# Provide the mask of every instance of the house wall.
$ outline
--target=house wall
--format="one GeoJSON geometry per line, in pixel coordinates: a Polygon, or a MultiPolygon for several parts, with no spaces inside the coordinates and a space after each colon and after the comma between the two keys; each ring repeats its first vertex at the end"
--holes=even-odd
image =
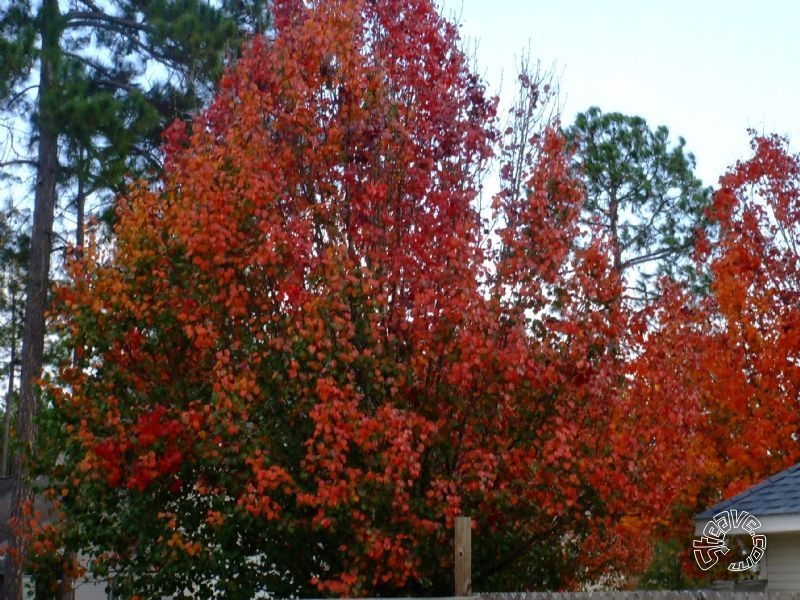
{"type": "Polygon", "coordinates": [[[107,600],[109,597],[106,592],[107,586],[105,582],[97,582],[86,580],[79,580],[75,582],[75,592],[74,596],[75,600],[107,600]]]}
{"type": "Polygon", "coordinates": [[[800,533],[787,533],[783,534],[767,534],[766,561],[767,567],[766,571],[767,589],[770,593],[774,591],[800,592],[800,533]]]}

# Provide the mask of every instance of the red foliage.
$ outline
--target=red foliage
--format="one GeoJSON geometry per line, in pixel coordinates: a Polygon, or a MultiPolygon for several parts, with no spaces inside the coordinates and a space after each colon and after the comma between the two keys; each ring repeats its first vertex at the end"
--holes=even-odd
{"type": "Polygon", "coordinates": [[[190,126],[178,122],[168,131],[165,175],[157,188],[139,185],[119,204],[113,249],[91,241],[60,294],[62,324],[71,335],[78,360],[52,389],[60,448],[48,477],[64,490],[71,522],[92,532],[72,539],[76,547],[97,552],[137,592],[181,593],[187,585],[228,585],[223,592],[248,598],[256,590],[353,595],[413,591],[450,593],[452,520],[461,513],[473,516],[481,541],[476,580],[502,582],[517,558],[542,563],[514,580],[514,586],[573,587],[610,569],[637,569],[646,557],[629,538],[668,526],[673,509],[703,502],[716,481],[748,482],[796,458],[798,313],[795,248],[797,160],[785,154],[779,139],[758,140],[756,158],[739,165],[724,179],[713,210],[723,235],[713,251],[714,297],[702,299],[665,283],[660,303],[636,312],[624,303],[608,242],[598,232],[578,229],[583,196],[562,137],[551,127],[532,140],[535,154],[523,193],[501,192],[493,205],[503,225],[493,254],[483,250],[474,178],[492,152],[494,105],[456,47],[457,33],[426,0],[275,1],[275,36],[257,39],[223,80],[215,103],[190,126]],[[750,186],[756,184],[758,201],[744,201],[750,186]],[[114,516],[98,527],[95,514],[114,516]]]}
{"type": "Polygon", "coordinates": [[[662,297],[646,314],[648,324],[639,355],[632,363],[624,406],[621,441],[630,439],[631,458],[636,466],[631,507],[640,507],[646,529],[664,536],[690,534],[692,514],[738,492],[800,460],[797,438],[800,373],[798,365],[800,312],[800,258],[797,254],[800,158],[788,153],[786,140],[774,136],[767,138],[753,137],[753,157],[736,164],[721,180],[708,214],[719,235],[701,235],[697,249],[698,261],[707,265],[711,276],[709,291],[701,296],[665,281],[662,285],[662,297]]]}
{"type": "MultiPolygon", "coordinates": [[[[601,573],[618,550],[597,543],[577,567],[566,557],[585,541],[607,536],[626,494],[613,468],[615,449],[606,447],[620,365],[612,339],[618,335],[620,312],[607,309],[619,285],[600,246],[572,253],[582,195],[563,140],[553,128],[542,132],[525,194],[500,196],[494,206],[505,223],[497,256],[482,251],[473,178],[491,153],[493,104],[455,46],[456,32],[425,2],[276,2],[276,37],[257,40],[223,81],[217,101],[190,129],[180,122],[169,131],[164,180],[159,188],[138,187],[119,205],[115,245],[108,258],[91,243],[61,297],[82,363],[61,373],[68,386],[56,391],[58,416],[69,432],[70,461],[80,476],[66,478],[84,504],[117,509],[116,527],[129,527],[158,498],[183,510],[151,511],[156,524],[118,537],[114,568],[152,574],[152,557],[182,547],[205,578],[232,555],[222,541],[256,518],[263,531],[252,544],[299,584],[342,595],[414,589],[449,591],[450,531],[455,515],[472,514],[483,543],[485,580],[514,567],[515,558],[551,555],[541,571],[513,584],[570,586],[601,573]],[[299,541],[275,546],[287,530],[299,541]],[[496,274],[484,271],[488,259],[495,259],[496,274]]],[[[158,573],[178,579],[186,563],[161,562],[158,573]]]]}
{"type": "Polygon", "coordinates": [[[713,292],[725,324],[721,331],[714,386],[718,391],[709,410],[714,412],[727,440],[723,455],[730,485],[728,492],[736,491],[798,461],[800,454],[797,438],[800,390],[800,329],[800,255],[798,251],[800,230],[800,157],[788,153],[786,140],[774,136],[753,138],[753,155],[749,160],[738,163],[722,179],[710,214],[720,226],[720,240],[713,253],[713,292]]]}

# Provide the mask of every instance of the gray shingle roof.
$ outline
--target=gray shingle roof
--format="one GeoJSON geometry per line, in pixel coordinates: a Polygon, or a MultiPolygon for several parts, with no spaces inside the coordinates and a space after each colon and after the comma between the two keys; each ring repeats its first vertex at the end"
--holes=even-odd
{"type": "Polygon", "coordinates": [[[793,466],[746,490],[739,494],[721,502],[696,515],[694,520],[706,520],[710,519],[720,512],[730,509],[748,512],[756,517],[770,515],[800,514],[800,463],[793,466]]]}

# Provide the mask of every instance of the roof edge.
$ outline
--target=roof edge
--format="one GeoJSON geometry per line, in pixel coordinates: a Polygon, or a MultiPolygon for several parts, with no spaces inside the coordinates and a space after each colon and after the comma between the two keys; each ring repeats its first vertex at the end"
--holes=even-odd
{"type": "MultiPolygon", "coordinates": [[[[787,514],[767,515],[761,516],[754,514],[761,524],[756,530],[758,534],[800,533],[800,514],[793,514],[787,514]]],[[[695,518],[695,535],[702,535],[705,526],[713,518],[695,518]]],[[[730,530],[728,533],[734,535],[750,535],[749,531],[739,528],[730,530]]]]}

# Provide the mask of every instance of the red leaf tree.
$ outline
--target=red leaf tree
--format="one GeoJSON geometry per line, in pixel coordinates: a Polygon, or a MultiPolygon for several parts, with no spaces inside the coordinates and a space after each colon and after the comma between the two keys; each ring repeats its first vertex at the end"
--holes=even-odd
{"type": "Polygon", "coordinates": [[[629,383],[623,396],[619,448],[628,446],[630,459],[635,466],[630,510],[642,523],[642,531],[664,537],[691,537],[691,515],[799,461],[800,449],[797,442],[800,371],[798,366],[800,311],[800,262],[798,254],[800,203],[800,158],[788,152],[787,140],[773,136],[752,138],[753,156],[734,165],[721,179],[708,215],[714,227],[714,235],[700,235],[695,258],[709,276],[708,290],[700,294],[663,280],[660,300],[644,313],[647,325],[639,353],[630,365],[629,383]]]}
{"type": "Polygon", "coordinates": [[[500,298],[487,295],[474,179],[490,154],[494,105],[456,47],[456,29],[439,18],[430,2],[348,0],[308,2],[286,1],[274,4],[275,36],[256,40],[223,82],[215,104],[189,127],[179,122],[169,131],[165,175],[157,187],[140,186],[119,203],[113,246],[94,241],[71,269],[71,285],[60,290],[61,321],[76,349],[76,364],[62,369],[60,385],[54,387],[49,439],[59,440],[58,459],[48,471],[70,524],[64,543],[94,557],[95,573],[114,572],[118,591],[151,597],[184,592],[251,597],[255,592],[352,594],[451,591],[451,525],[456,514],[472,514],[482,539],[484,578],[501,572],[543,541],[557,549],[567,531],[583,535],[573,522],[586,520],[580,481],[560,481],[556,465],[570,460],[571,428],[550,398],[557,384],[524,328],[508,325],[500,298]]]}
{"type": "Polygon", "coordinates": [[[740,489],[796,462],[800,457],[798,442],[798,415],[800,392],[800,336],[797,331],[800,321],[800,157],[789,152],[787,140],[777,136],[763,137],[753,136],[752,157],[735,165],[720,181],[711,214],[720,227],[720,241],[712,252],[713,290],[725,326],[720,333],[719,351],[713,384],[717,391],[709,408],[719,422],[721,453],[729,483],[726,494],[740,489]]]}
{"type": "MultiPolygon", "coordinates": [[[[599,224],[589,231],[582,222],[585,199],[583,182],[574,168],[570,147],[555,123],[533,134],[529,142],[511,147],[509,165],[501,170],[504,186],[494,203],[503,225],[498,234],[492,297],[498,308],[505,343],[524,345],[524,361],[518,368],[522,384],[513,390],[515,403],[535,409],[525,422],[536,433],[529,436],[532,450],[525,458],[534,471],[525,483],[542,512],[533,517],[539,527],[533,562],[548,565],[536,578],[541,588],[567,589],[641,567],[642,554],[620,537],[620,520],[627,512],[631,481],[620,461],[621,451],[611,443],[620,412],[619,395],[625,368],[623,345],[631,342],[626,332],[632,312],[621,302],[622,275],[613,268],[613,250],[599,224]]],[[[531,555],[520,561],[521,570],[531,555]]],[[[501,587],[511,589],[512,581],[501,587]]],[[[510,133],[521,129],[518,123],[510,133]]]]}
{"type": "Polygon", "coordinates": [[[564,140],[553,126],[539,131],[493,207],[502,226],[489,252],[476,205],[476,178],[493,152],[495,106],[457,48],[456,28],[440,18],[428,0],[284,0],[274,3],[274,36],[256,40],[224,79],[214,105],[195,121],[170,128],[164,174],[158,185],[140,185],[118,203],[113,245],[93,239],[59,291],[59,322],[75,348],[75,360],[49,390],[53,403],[44,439],[55,441],[43,463],[69,527],[59,532],[66,548],[94,557],[95,574],[114,572],[117,591],[147,597],[191,591],[201,596],[253,597],[258,591],[286,594],[446,594],[452,591],[452,523],[457,514],[472,515],[476,527],[475,587],[503,589],[573,587],[618,567],[636,565],[640,552],[623,537],[639,526],[624,519],[643,479],[632,457],[624,386],[629,370],[621,344],[643,344],[645,325],[620,304],[621,283],[604,236],[577,248],[584,197],[564,140]]]}

